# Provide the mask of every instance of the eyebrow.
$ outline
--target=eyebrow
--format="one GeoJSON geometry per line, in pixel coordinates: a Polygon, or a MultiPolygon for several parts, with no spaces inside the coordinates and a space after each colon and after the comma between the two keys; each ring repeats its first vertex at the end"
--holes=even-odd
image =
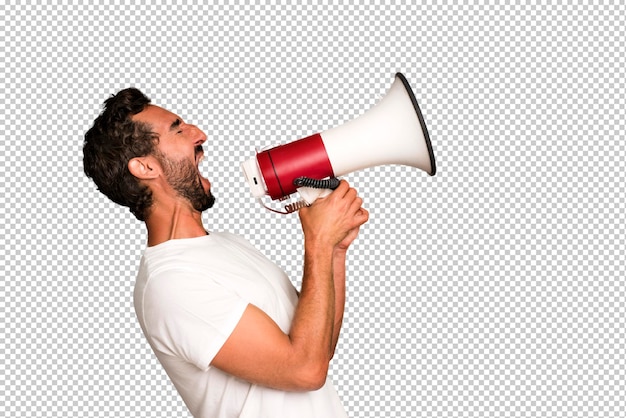
{"type": "Polygon", "coordinates": [[[172,131],[176,129],[181,125],[182,122],[178,117],[170,126],[169,130],[172,131]]]}

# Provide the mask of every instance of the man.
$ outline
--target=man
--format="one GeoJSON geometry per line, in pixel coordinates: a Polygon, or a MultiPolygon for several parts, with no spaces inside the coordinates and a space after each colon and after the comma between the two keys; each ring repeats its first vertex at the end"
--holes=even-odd
{"type": "Polygon", "coordinates": [[[110,199],[129,208],[133,214],[147,225],[148,244],[141,261],[134,294],[135,308],[143,333],[191,412],[195,417],[346,417],[336,391],[327,377],[328,367],[337,343],[344,312],[346,252],[369,216],[356,192],[344,180],[332,194],[299,211],[304,237],[304,271],[301,292],[297,292],[285,274],[243,239],[231,234],[205,230],[200,214],[214,205],[210,181],[200,174],[197,166],[204,155],[202,146],[208,138],[200,129],[167,110],[152,104],[139,90],[131,88],[122,91],[105,101],[105,107],[85,136],[84,151],[84,171],[110,199]]]}

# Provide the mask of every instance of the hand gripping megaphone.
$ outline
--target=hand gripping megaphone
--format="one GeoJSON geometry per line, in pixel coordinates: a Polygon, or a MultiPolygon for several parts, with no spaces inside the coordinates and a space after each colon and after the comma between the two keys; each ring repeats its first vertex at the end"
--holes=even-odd
{"type": "Polygon", "coordinates": [[[372,108],[361,116],[337,127],[285,144],[264,150],[242,163],[244,175],[253,195],[265,207],[273,212],[290,213],[329,193],[338,184],[337,177],[369,167],[392,164],[406,165],[420,169],[432,176],[436,171],[434,153],[425,123],[413,91],[403,74],[397,73],[393,84],[384,97],[372,108]],[[284,201],[297,192],[302,198],[285,206],[283,212],[264,205],[262,198],[267,195],[273,200],[284,201]]]}

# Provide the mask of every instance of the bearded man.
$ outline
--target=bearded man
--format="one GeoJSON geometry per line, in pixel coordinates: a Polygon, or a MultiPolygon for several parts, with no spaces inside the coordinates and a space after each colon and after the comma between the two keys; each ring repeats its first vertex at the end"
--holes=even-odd
{"type": "Polygon", "coordinates": [[[304,261],[302,285],[299,293],[283,271],[242,238],[231,233],[211,231],[203,225],[201,214],[215,204],[209,180],[200,174],[198,165],[204,155],[203,145],[208,138],[199,128],[166,109],[156,106],[139,90],[130,87],[107,99],[103,110],[85,136],[83,151],[85,173],[109,199],[130,209],[137,219],[144,221],[148,232],[147,246],[141,259],[134,294],[134,307],[144,335],[190,411],[196,417],[289,417],[347,417],[337,392],[327,377],[329,363],[333,356],[342,324],[345,299],[346,252],[369,216],[355,190],[344,181],[330,195],[299,211],[304,238],[304,261]]]}

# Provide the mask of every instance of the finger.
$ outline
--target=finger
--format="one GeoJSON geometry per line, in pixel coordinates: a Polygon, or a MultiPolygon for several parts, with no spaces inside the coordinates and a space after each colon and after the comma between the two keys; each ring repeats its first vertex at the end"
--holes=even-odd
{"type": "Polygon", "coordinates": [[[350,190],[350,186],[346,180],[341,180],[339,186],[334,190],[333,194],[336,196],[340,197],[340,198],[345,196],[348,191],[350,190]]]}
{"type": "Polygon", "coordinates": [[[344,213],[349,213],[353,201],[356,197],[356,191],[348,186],[347,183],[344,187],[338,188],[333,192],[333,205],[335,205],[336,209],[344,213]]]}
{"type": "Polygon", "coordinates": [[[355,216],[359,223],[359,225],[363,225],[365,223],[369,220],[369,213],[366,209],[360,208],[358,213],[355,216]]]}
{"type": "Polygon", "coordinates": [[[357,196],[355,196],[350,205],[350,210],[349,208],[350,213],[357,213],[361,208],[363,203],[363,199],[357,196]]]}
{"type": "Polygon", "coordinates": [[[348,188],[350,189],[346,192],[345,197],[350,199],[353,200],[356,198],[357,198],[357,193],[356,189],[352,188],[348,188]]]}

